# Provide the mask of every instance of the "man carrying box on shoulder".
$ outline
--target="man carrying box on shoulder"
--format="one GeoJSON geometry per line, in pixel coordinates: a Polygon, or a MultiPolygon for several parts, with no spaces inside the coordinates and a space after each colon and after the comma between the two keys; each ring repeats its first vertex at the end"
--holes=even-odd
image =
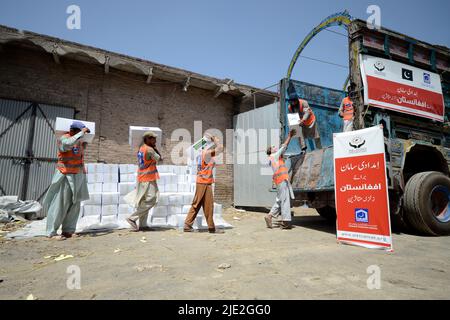
{"type": "Polygon", "coordinates": [[[70,125],[70,130],[57,139],[58,149],[58,156],[57,169],[43,202],[48,211],[46,232],[48,237],[63,240],[67,238],[71,238],[75,232],[80,210],[80,205],[81,201],[89,199],[89,195],[84,167],[84,154],[87,143],[82,142],[82,137],[91,131],[80,121],[75,121],[70,125]],[[57,237],[57,231],[62,225],[62,234],[57,237]]]}
{"type": "Polygon", "coordinates": [[[219,139],[216,137],[211,137],[212,142],[214,142],[214,146],[206,150],[202,150],[200,163],[198,165],[196,187],[194,198],[192,204],[185,221],[184,228],[184,232],[194,232],[193,224],[201,207],[203,207],[204,215],[208,225],[208,231],[211,233],[224,233],[223,230],[216,229],[213,218],[214,203],[212,185],[214,182],[213,171],[216,163],[215,156],[223,151],[223,146],[219,144],[219,139]]]}
{"type": "Polygon", "coordinates": [[[133,205],[138,208],[130,217],[126,219],[135,231],[146,231],[150,230],[147,224],[149,210],[157,204],[159,196],[159,192],[157,182],[159,178],[159,174],[156,166],[157,162],[161,160],[161,155],[156,146],[157,135],[150,131],[143,134],[143,141],[137,154],[138,161],[137,182],[136,194],[133,205]],[[139,228],[136,222],[139,218],[139,228]]]}
{"type": "Polygon", "coordinates": [[[282,221],[280,225],[281,229],[291,229],[291,217],[290,198],[294,199],[292,188],[289,181],[288,169],[285,164],[283,156],[292,138],[296,134],[295,130],[291,130],[286,140],[278,151],[274,146],[267,147],[267,153],[273,172],[273,182],[277,187],[277,191],[276,202],[269,213],[264,217],[268,228],[272,228],[272,218],[276,218],[281,214],[282,221]]]}

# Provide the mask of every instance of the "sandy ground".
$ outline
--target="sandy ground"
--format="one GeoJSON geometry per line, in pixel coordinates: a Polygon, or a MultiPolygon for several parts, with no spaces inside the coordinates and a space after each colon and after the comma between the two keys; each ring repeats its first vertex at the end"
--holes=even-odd
{"type": "Polygon", "coordinates": [[[261,213],[228,211],[225,218],[235,226],[224,234],[211,235],[207,233],[185,234],[175,230],[134,233],[127,230],[87,235],[80,238],[64,241],[50,241],[43,238],[24,240],[0,241],[0,299],[24,299],[30,294],[39,299],[450,299],[450,237],[431,238],[402,234],[394,234],[394,253],[336,244],[335,227],[324,221],[313,209],[295,209],[294,228],[290,230],[266,229],[261,213]],[[379,266],[381,273],[381,288],[369,290],[367,286],[367,268],[372,265],[379,266]],[[67,286],[68,275],[67,268],[72,265],[79,266],[81,273],[81,289],[69,290],[67,286]],[[72,254],[74,258],[57,262],[48,255],[72,254]],[[220,264],[229,264],[229,269],[218,269],[220,264]]]}

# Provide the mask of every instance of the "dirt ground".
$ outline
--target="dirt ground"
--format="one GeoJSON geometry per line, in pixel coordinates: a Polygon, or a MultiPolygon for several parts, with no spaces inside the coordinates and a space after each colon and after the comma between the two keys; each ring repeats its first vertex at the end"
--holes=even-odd
{"type": "Polygon", "coordinates": [[[125,230],[89,235],[65,241],[51,241],[41,238],[22,240],[0,240],[0,299],[25,299],[30,294],[39,299],[316,299],[450,299],[450,237],[433,238],[402,234],[393,234],[394,253],[336,244],[335,227],[327,223],[312,209],[295,209],[294,230],[266,229],[263,219],[263,213],[251,212],[238,212],[231,209],[223,216],[235,226],[224,234],[210,234],[206,233],[184,234],[178,230],[156,231],[135,233],[125,230]],[[381,288],[369,290],[367,286],[367,268],[373,264],[380,268],[381,288]],[[79,266],[81,273],[81,289],[68,290],[67,285],[69,274],[67,268],[72,265],[79,266]],[[70,259],[57,261],[47,256],[74,255],[70,259]],[[230,268],[220,269],[223,264],[230,268]]]}

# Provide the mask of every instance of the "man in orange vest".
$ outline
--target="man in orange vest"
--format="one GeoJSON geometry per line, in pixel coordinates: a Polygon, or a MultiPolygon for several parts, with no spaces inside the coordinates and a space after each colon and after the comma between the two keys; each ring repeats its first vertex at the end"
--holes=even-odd
{"type": "Polygon", "coordinates": [[[349,87],[349,91],[347,97],[345,97],[342,101],[338,112],[340,117],[343,118],[343,132],[348,132],[353,131],[354,113],[354,108],[352,100],[350,99],[350,95],[352,95],[355,87],[353,83],[351,83],[349,87]]]}
{"type": "Polygon", "coordinates": [[[314,139],[315,144],[315,148],[321,149],[320,135],[317,124],[316,117],[313,111],[306,100],[298,98],[297,94],[292,94],[289,98],[289,105],[288,107],[289,113],[298,113],[300,119],[299,124],[301,128],[300,136],[299,141],[301,146],[302,152],[305,152],[307,148],[306,143],[306,139],[314,139]]]}
{"type": "Polygon", "coordinates": [[[156,149],[157,135],[150,131],[145,133],[144,133],[141,145],[137,154],[138,164],[137,179],[136,196],[134,202],[134,206],[138,208],[131,216],[126,219],[135,231],[149,231],[150,229],[147,223],[149,210],[157,204],[159,196],[159,191],[157,181],[160,177],[156,166],[157,162],[161,160],[161,153],[156,149]],[[139,218],[139,228],[136,222],[139,218]]]}
{"type": "Polygon", "coordinates": [[[291,130],[286,140],[278,150],[274,147],[268,147],[267,153],[273,172],[273,182],[277,187],[277,192],[276,201],[271,210],[264,218],[268,228],[272,228],[272,218],[277,218],[281,213],[282,221],[280,225],[281,229],[291,229],[291,221],[290,198],[294,199],[292,188],[289,181],[288,169],[285,164],[283,156],[292,138],[296,134],[295,130],[291,130]]]}
{"type": "Polygon", "coordinates": [[[214,202],[212,186],[214,179],[213,172],[216,162],[215,157],[224,150],[217,137],[212,137],[206,136],[214,142],[214,146],[206,150],[202,150],[200,162],[197,169],[196,189],[192,205],[185,220],[184,227],[184,232],[194,232],[193,224],[201,207],[203,207],[203,211],[208,225],[208,229],[209,233],[224,233],[223,230],[216,229],[213,218],[214,202]]]}
{"type": "Polygon", "coordinates": [[[63,240],[72,237],[76,230],[76,226],[80,211],[80,205],[81,201],[90,199],[87,187],[87,182],[84,169],[84,154],[87,143],[82,143],[82,137],[90,131],[81,121],[74,121],[70,127],[70,131],[66,133],[57,139],[58,153],[57,169],[43,202],[48,211],[46,232],[48,237],[63,240]],[[62,225],[62,234],[58,237],[57,232],[62,225]]]}

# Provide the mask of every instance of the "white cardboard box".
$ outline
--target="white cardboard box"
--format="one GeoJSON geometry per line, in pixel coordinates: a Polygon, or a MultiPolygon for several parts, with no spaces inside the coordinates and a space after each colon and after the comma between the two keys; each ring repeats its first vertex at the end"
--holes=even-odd
{"type": "Polygon", "coordinates": [[[179,184],[183,184],[188,182],[188,180],[189,176],[185,174],[180,174],[178,175],[177,176],[177,183],[179,184]]]}
{"type": "Polygon", "coordinates": [[[152,216],[159,217],[163,217],[167,216],[168,212],[167,208],[169,207],[165,206],[158,205],[153,208],[152,216]]]}
{"type": "Polygon", "coordinates": [[[183,204],[186,205],[191,205],[194,197],[194,193],[188,192],[186,193],[182,193],[183,199],[183,204]]]}
{"type": "MultiPolygon", "coordinates": [[[[176,183],[177,179],[177,177],[175,174],[167,172],[159,172],[160,179],[159,178],[158,183],[163,184],[165,184],[176,183]],[[175,182],[172,182],[173,181],[175,182]]],[[[159,167],[158,170],[159,171],[159,167]]]]}
{"type": "Polygon", "coordinates": [[[120,164],[119,166],[119,170],[120,174],[127,174],[136,173],[137,171],[137,165],[133,164],[120,164]]]}
{"type": "Polygon", "coordinates": [[[103,183],[102,192],[117,192],[118,190],[118,184],[116,183],[103,183]]]}
{"type": "Polygon", "coordinates": [[[288,121],[290,127],[299,125],[300,118],[298,113],[287,113],[288,121]]]}
{"type": "Polygon", "coordinates": [[[288,117],[289,129],[292,130],[296,130],[296,135],[293,137],[300,137],[301,131],[301,129],[299,123],[300,118],[298,113],[288,113],[288,117]]]}
{"type": "Polygon", "coordinates": [[[59,137],[64,134],[64,133],[69,132],[71,124],[75,121],[79,121],[81,122],[90,129],[90,133],[83,136],[82,140],[91,144],[95,136],[95,123],[82,120],[79,120],[63,118],[58,117],[56,118],[55,129],[55,134],[59,137]]]}
{"type": "Polygon", "coordinates": [[[103,184],[101,183],[88,183],[88,189],[89,193],[101,193],[103,189],[103,184]]]}
{"type": "Polygon", "coordinates": [[[119,204],[128,204],[125,199],[125,195],[119,195],[119,204]]]}
{"type": "Polygon", "coordinates": [[[178,214],[176,215],[177,219],[177,224],[179,228],[183,228],[184,226],[185,221],[187,216],[186,214],[178,214]]]}
{"type": "Polygon", "coordinates": [[[183,195],[181,194],[173,194],[169,195],[169,205],[174,206],[179,206],[183,205],[183,195]]]}
{"type": "Polygon", "coordinates": [[[153,127],[131,126],[129,128],[129,143],[133,150],[137,150],[139,147],[142,141],[142,137],[145,132],[150,131],[154,132],[157,136],[157,146],[158,150],[161,150],[162,132],[161,128],[153,127]]]}
{"type": "Polygon", "coordinates": [[[161,192],[161,190],[160,189],[160,193],[158,201],[158,205],[164,206],[169,205],[169,195],[171,194],[161,192]]]}
{"type": "Polygon", "coordinates": [[[104,164],[102,163],[88,163],[85,165],[87,173],[90,174],[99,173],[103,173],[103,168],[104,164]]]}
{"type": "Polygon", "coordinates": [[[119,223],[117,215],[102,215],[101,220],[101,225],[105,226],[107,225],[111,228],[113,228],[118,227],[118,223],[119,223]]]}
{"type": "Polygon", "coordinates": [[[89,193],[89,195],[90,199],[88,200],[82,201],[82,204],[85,205],[101,205],[102,201],[102,193],[100,192],[91,192],[93,193],[89,193]]]}
{"type": "Polygon", "coordinates": [[[103,173],[89,173],[85,176],[87,176],[87,182],[90,183],[103,183],[103,173]]]}
{"type": "Polygon", "coordinates": [[[100,215],[92,215],[88,216],[85,216],[80,219],[77,224],[77,232],[85,230],[93,229],[97,228],[100,222],[100,215]]]}
{"type": "Polygon", "coordinates": [[[136,173],[129,173],[127,174],[120,174],[120,182],[136,182],[137,178],[136,180],[136,173]]]}
{"type": "Polygon", "coordinates": [[[114,205],[102,205],[102,217],[107,216],[117,216],[118,214],[118,205],[116,204],[114,205]]]}
{"type": "Polygon", "coordinates": [[[83,217],[90,216],[96,216],[100,217],[102,210],[102,209],[101,205],[92,205],[86,204],[82,207],[84,208],[83,213],[83,217]]]}
{"type": "Polygon", "coordinates": [[[214,203],[214,215],[217,216],[221,216],[223,211],[223,208],[221,204],[214,203]]]}
{"type": "Polygon", "coordinates": [[[181,193],[189,192],[190,190],[190,185],[187,183],[179,183],[177,186],[177,191],[181,193]]]}
{"type": "Polygon", "coordinates": [[[174,174],[175,175],[170,176],[170,183],[168,184],[177,184],[178,182],[178,176],[174,174]]]}
{"type": "Polygon", "coordinates": [[[183,205],[182,208],[182,214],[188,214],[189,211],[191,207],[191,205],[183,205]]]}
{"type": "Polygon", "coordinates": [[[118,184],[119,190],[120,195],[125,195],[132,191],[135,187],[135,183],[133,182],[121,182],[118,184]]]}
{"type": "Polygon", "coordinates": [[[178,222],[177,215],[170,215],[168,216],[167,217],[167,226],[170,227],[178,227],[178,222]]]}
{"type": "Polygon", "coordinates": [[[119,176],[118,172],[114,173],[103,173],[103,182],[106,183],[118,183],[119,181],[119,176]]]}
{"type": "Polygon", "coordinates": [[[171,206],[167,206],[167,215],[172,215],[181,214],[182,212],[182,206],[181,206],[169,205],[171,206]]]}
{"type": "Polygon", "coordinates": [[[165,187],[165,192],[176,192],[178,191],[177,186],[177,184],[166,184],[165,187]]]}
{"type": "Polygon", "coordinates": [[[103,172],[105,173],[114,174],[118,175],[119,173],[119,165],[117,164],[104,164],[103,168],[103,172]]]}
{"type": "Polygon", "coordinates": [[[120,215],[130,215],[134,212],[134,208],[133,207],[128,205],[129,204],[119,204],[118,209],[119,216],[120,215]]]}
{"type": "Polygon", "coordinates": [[[166,227],[167,225],[167,218],[165,217],[157,217],[155,216],[151,218],[151,225],[157,227],[166,227]]]}
{"type": "Polygon", "coordinates": [[[119,203],[119,193],[117,192],[102,192],[102,204],[103,206],[108,205],[118,205],[119,203]]]}

